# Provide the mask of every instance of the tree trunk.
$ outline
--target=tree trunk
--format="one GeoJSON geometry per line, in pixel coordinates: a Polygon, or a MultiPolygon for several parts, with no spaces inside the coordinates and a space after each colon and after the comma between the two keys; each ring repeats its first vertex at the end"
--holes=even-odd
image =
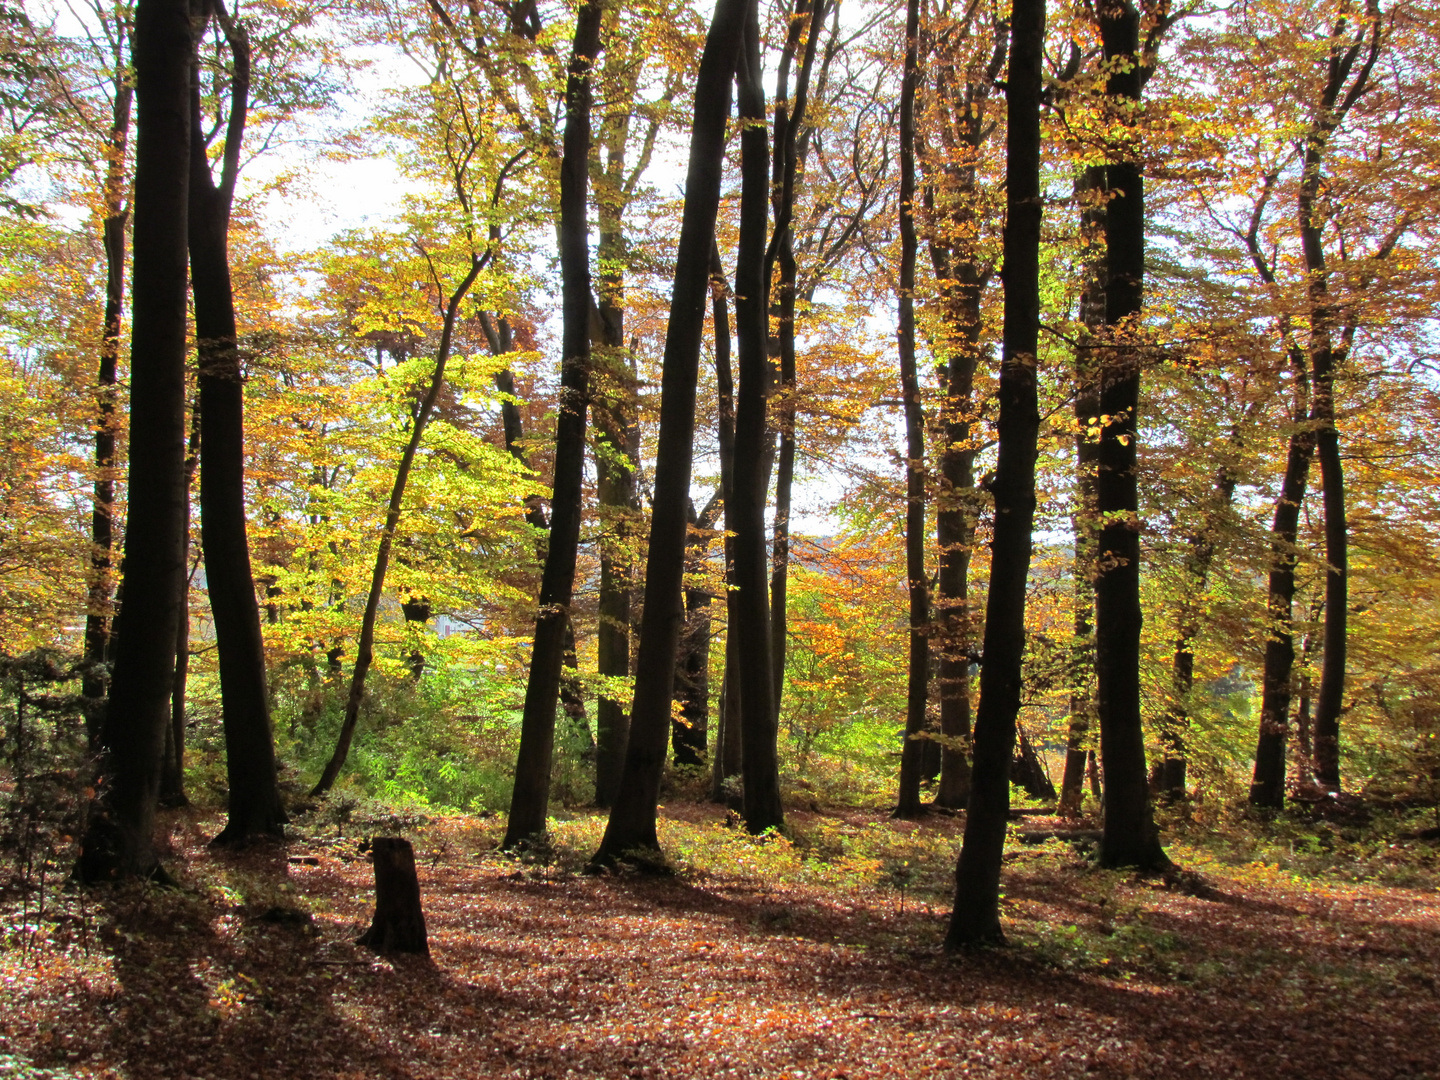
{"type": "MultiPolygon", "coordinates": [[[[597,436],[597,494],[604,531],[600,544],[600,579],[598,605],[597,666],[601,676],[620,677],[630,676],[631,565],[629,551],[633,516],[637,508],[634,468],[637,428],[624,414],[633,393],[633,380],[626,394],[627,403],[594,404],[593,415],[597,436]]],[[[596,805],[603,808],[612,805],[620,774],[628,728],[626,702],[601,695],[597,698],[596,805]]]]}
{"type": "Polygon", "coordinates": [[[969,600],[969,573],[979,508],[973,467],[978,448],[971,440],[977,412],[974,400],[974,376],[981,357],[982,296],[994,272],[979,244],[979,161],[982,148],[995,126],[987,121],[987,106],[1007,56],[1009,30],[997,21],[991,59],[983,70],[959,72],[951,61],[934,63],[936,98],[943,96],[942,86],[955,86],[947,120],[954,130],[960,153],[932,163],[919,146],[916,153],[935,180],[926,186],[926,204],[937,220],[930,244],[931,260],[940,301],[946,360],[938,375],[945,392],[940,415],[943,447],[939,455],[940,486],[936,501],[936,535],[939,554],[933,636],[940,646],[938,668],[939,724],[944,739],[940,756],[940,779],[934,805],[956,810],[965,808],[970,793],[971,670],[974,654],[974,621],[969,600]]]}
{"type": "MultiPolygon", "coordinates": [[[[1271,566],[1268,577],[1267,602],[1269,625],[1263,665],[1260,727],[1249,801],[1251,805],[1276,809],[1283,807],[1285,788],[1285,761],[1294,656],[1293,604],[1295,592],[1296,537],[1315,443],[1314,431],[1306,421],[1303,404],[1296,403],[1296,427],[1290,437],[1280,496],[1275,507],[1271,537],[1271,566]]],[[[1297,396],[1303,402],[1303,383],[1297,396]]]]}
{"type": "Polygon", "coordinates": [[[1074,188],[1080,208],[1081,243],[1085,248],[1085,280],[1078,307],[1084,335],[1075,352],[1076,394],[1073,413],[1078,427],[1076,439],[1076,494],[1072,520],[1074,535],[1073,590],[1073,637],[1069,667],[1070,703],[1066,758],[1058,810],[1065,817],[1080,816],[1087,759],[1092,748],[1095,707],[1094,575],[1097,534],[1096,483],[1099,443],[1091,431],[1099,426],[1100,402],[1095,342],[1103,332],[1105,317],[1104,205],[1105,167],[1094,164],[1084,169],[1074,188]]]}
{"type": "Polygon", "coordinates": [[[219,845],[242,845],[261,837],[283,838],[286,818],[279,791],[258,603],[251,568],[245,507],[243,393],[232,286],[228,261],[228,228],[248,103],[250,52],[243,30],[231,22],[217,0],[210,0],[227,38],[234,64],[229,119],[225,136],[221,181],[216,185],[207,159],[198,84],[192,93],[191,164],[188,229],[197,345],[201,459],[200,482],[201,539],[218,654],[229,790],[228,823],[213,842],[219,845]]]}
{"type": "MultiPolygon", "coordinates": [[[[1293,659],[1293,530],[1283,531],[1291,516],[1284,505],[1291,488],[1297,492],[1293,514],[1297,522],[1311,456],[1319,452],[1325,514],[1326,571],[1324,649],[1314,725],[1316,779],[1330,790],[1339,790],[1339,723],[1345,683],[1348,551],[1343,479],[1335,421],[1333,375],[1346,350],[1335,343],[1339,312],[1336,300],[1330,296],[1324,240],[1326,211],[1322,172],[1330,138],[1367,89],[1388,25],[1376,5],[1367,7],[1364,17],[1338,22],[1322,60],[1325,79],[1302,142],[1303,166],[1297,200],[1297,224],[1305,273],[1309,323],[1308,376],[1313,394],[1312,430],[1292,435],[1281,502],[1277,507],[1270,594],[1271,640],[1267,643],[1261,729],[1250,803],[1279,808],[1284,800],[1284,755],[1293,659]]],[[[1402,223],[1377,253],[1384,258],[1405,230],[1402,223]]],[[[1296,345],[1287,341],[1297,373],[1307,367],[1296,345]]],[[[1354,328],[1353,320],[1340,339],[1346,343],[1354,328]]]]}
{"type": "MultiPolygon", "coordinates": [[[[82,695],[96,701],[105,695],[107,681],[102,671],[111,632],[113,581],[116,407],[116,382],[124,306],[127,207],[125,203],[127,147],[134,91],[132,83],[123,69],[116,72],[104,195],[103,243],[106,260],[106,298],[96,388],[96,420],[94,438],[94,480],[84,657],[90,666],[82,682],[82,695]]],[[[92,748],[98,745],[101,715],[94,709],[87,717],[87,735],[92,748]]]]}
{"type": "Polygon", "coordinates": [[[1325,525],[1325,549],[1326,565],[1323,646],[1320,685],[1315,698],[1314,737],[1315,780],[1328,792],[1341,791],[1340,748],[1340,725],[1346,674],[1348,594],[1348,530],[1342,465],[1334,419],[1331,374],[1316,372],[1316,403],[1327,402],[1329,407],[1316,410],[1321,426],[1316,433],[1316,455],[1320,466],[1325,525]]]}
{"type": "Polygon", "coordinates": [[[406,953],[429,957],[428,940],[413,849],[409,841],[399,838],[376,837],[369,840],[376,878],[376,910],[370,927],[355,943],[380,953],[406,953]]]}
{"type": "Polygon", "coordinates": [[[686,190],[662,373],[660,426],[635,691],[623,771],[604,837],[592,861],[598,865],[612,863],[639,849],[659,853],[655,814],[668,741],[675,656],[683,618],[681,603],[686,537],[686,511],[691,475],[696,384],[724,156],[725,127],[730,109],[730,90],[745,23],[747,0],[719,0],[709,30],[697,80],[686,190]]]}
{"type": "Polygon", "coordinates": [[[796,449],[795,427],[797,407],[795,328],[797,270],[792,225],[796,191],[804,165],[799,148],[799,135],[805,125],[810,80],[825,12],[825,0],[794,0],[788,31],[778,70],[773,132],[775,152],[772,175],[772,197],[775,226],[767,251],[765,280],[768,287],[778,264],[777,295],[773,298],[776,317],[780,386],[776,406],[779,447],[776,469],[776,502],[770,588],[773,701],[778,719],[783,694],[787,638],[787,606],[790,523],[796,449]],[[800,47],[803,34],[805,45],[792,110],[788,87],[790,66],[800,47]]]}
{"type": "MultiPolygon", "coordinates": [[[[712,596],[705,587],[686,587],[684,596],[685,623],[676,664],[676,700],[680,707],[680,714],[673,724],[672,745],[675,765],[702,766],[705,762],[708,737],[709,689],[709,665],[711,626],[710,609],[712,596]]],[[[717,492],[697,515],[692,504],[689,509],[690,529],[687,535],[687,575],[697,576],[702,573],[710,544],[714,537],[714,526],[722,508],[720,492],[717,492]]]]}
{"type": "MultiPolygon", "coordinates": [[[[731,802],[728,782],[741,772],[738,697],[738,638],[729,631],[735,624],[738,599],[733,588],[733,537],[727,534],[722,541],[725,566],[727,627],[724,664],[712,776],[711,801],[720,803],[731,802]]],[[[711,282],[717,403],[717,439],[720,460],[722,505],[728,509],[733,500],[733,479],[735,424],[735,406],[731,359],[731,341],[724,270],[717,244],[712,242],[711,261],[711,282]]]]}
{"type": "MultiPolygon", "coordinates": [[[[574,732],[599,755],[601,743],[591,735],[580,681],[573,623],[572,619],[566,624],[562,645],[563,653],[562,674],[559,685],[559,699],[564,713],[574,732]]],[[[507,368],[496,372],[493,383],[501,393],[502,430],[506,450],[523,468],[530,469],[528,457],[522,445],[524,437],[523,422],[514,398],[516,393],[513,375],[507,368]]],[[[513,351],[513,336],[509,322],[503,315],[494,321],[482,310],[476,314],[493,356],[500,357],[513,351]]],[[[541,499],[536,495],[526,498],[525,521],[534,528],[548,533],[549,525],[541,499]]],[[[501,231],[493,225],[490,230],[491,250],[496,250],[501,240],[501,231]]],[[[606,674],[603,625],[602,621],[600,672],[606,674]]],[[[547,540],[536,546],[541,560],[545,558],[547,540]]],[[[603,736],[605,716],[597,714],[597,727],[603,736]]],[[[604,713],[604,699],[596,706],[598,714],[604,713]]],[[[601,473],[602,492],[605,480],[601,473]]],[[[602,555],[602,583],[604,564],[602,555]]]]}
{"type": "Polygon", "coordinates": [[[136,7],[133,55],[138,106],[135,196],[128,523],[124,548],[125,632],[116,644],[114,675],[102,738],[99,792],[82,846],[79,875],[85,881],[164,875],[151,844],[166,726],[169,716],[184,560],[185,450],[185,381],[187,286],[186,234],[189,157],[192,34],[187,0],[140,0],[136,7]]]}
{"type": "MultiPolygon", "coordinates": [[[[981,693],[975,728],[973,783],[956,875],[956,897],[945,943],[947,949],[1003,940],[999,917],[999,881],[1009,809],[1010,766],[1021,699],[1026,597],[1035,504],[1035,467],[1038,430],[1037,359],[1040,304],[1039,257],[1042,206],[1039,186],[1041,75],[1045,21],[1045,0],[1014,0],[1007,98],[1006,218],[1004,232],[1004,312],[1003,353],[999,378],[998,461],[991,489],[996,504],[981,676],[981,693]]],[[[910,48],[918,31],[918,0],[909,0],[910,48]]]]}
{"type": "Polygon", "coordinates": [[[732,502],[726,506],[726,530],[733,532],[735,594],[731,630],[738,635],[738,669],[744,816],[747,829],[756,834],[784,825],[779,786],[773,660],[768,590],[769,572],[765,516],[772,445],[766,419],[770,369],[767,351],[769,303],[765,253],[768,228],[768,138],[763,122],[765,108],[760,56],[758,18],[752,3],[737,75],[738,105],[742,123],[740,232],[735,282],[739,372],[736,400],[732,502]]]}
{"type": "Polygon", "coordinates": [[[1043,762],[1024,729],[1017,726],[1018,739],[1011,765],[1011,782],[1019,786],[1032,798],[1042,800],[1054,800],[1058,796],[1043,762]]]}
{"type": "MultiPolygon", "coordinates": [[[[1101,524],[1095,585],[1097,702],[1104,769],[1104,835],[1099,858],[1106,867],[1133,866],[1155,870],[1169,865],[1154,824],[1148,789],[1140,699],[1140,641],[1143,617],[1140,600],[1140,528],[1136,471],[1141,353],[1139,342],[1145,256],[1143,177],[1129,149],[1120,149],[1107,167],[1105,314],[1107,331],[1100,381],[1100,412],[1111,419],[1101,430],[1097,461],[1096,506],[1101,524]]],[[[1139,52],[1139,13],[1128,0],[1107,3],[1096,9],[1105,58],[1111,67],[1105,91],[1118,111],[1140,101],[1144,61],[1139,52]]]]}
{"type": "Polygon", "coordinates": [[[905,545],[909,611],[907,702],[896,817],[913,819],[925,813],[920,797],[927,718],[929,671],[929,585],[925,567],[926,521],[924,421],[916,361],[914,306],[915,270],[917,246],[914,213],[916,191],[915,104],[919,74],[919,10],[913,3],[907,9],[906,47],[899,115],[900,161],[899,227],[901,242],[898,342],[901,387],[906,435],[906,504],[905,545]]]}
{"type": "Polygon", "coordinates": [[[187,569],[181,585],[180,610],[175,648],[175,674],[171,697],[171,714],[167,729],[158,804],[168,808],[186,807],[190,802],[184,790],[185,733],[187,721],[187,698],[191,624],[190,592],[196,565],[190,562],[190,493],[198,460],[200,437],[199,400],[192,409],[188,452],[185,460],[186,482],[184,561],[187,569]]]}
{"type": "MultiPolygon", "coordinates": [[[[598,141],[604,151],[603,168],[597,167],[596,181],[598,312],[600,334],[593,357],[598,384],[592,394],[592,419],[595,431],[595,461],[601,533],[597,644],[599,675],[620,678],[631,675],[632,537],[641,509],[636,490],[635,470],[640,448],[636,409],[637,385],[634,356],[626,351],[624,326],[626,254],[623,214],[633,189],[627,185],[626,154],[632,113],[623,109],[608,111],[600,123],[598,141]]],[[[596,806],[611,806],[620,774],[628,729],[627,702],[602,696],[597,701],[596,806]]],[[[607,49],[606,84],[633,86],[640,69],[626,49],[607,49]],[[627,76],[615,69],[622,66],[633,74],[627,76]]],[[[613,25],[604,31],[611,35],[621,32],[613,25]]]]}
{"type": "MultiPolygon", "coordinates": [[[[1194,684],[1194,647],[1200,634],[1210,570],[1214,559],[1221,516],[1228,511],[1232,502],[1236,481],[1229,465],[1220,466],[1215,484],[1213,504],[1204,521],[1190,538],[1177,617],[1175,647],[1172,657],[1171,700],[1160,725],[1164,751],[1159,773],[1158,793],[1169,803],[1186,799],[1188,759],[1189,702],[1194,684]]],[[[1232,444],[1238,438],[1232,431],[1232,444]]]]}
{"type": "Polygon", "coordinates": [[[564,633],[569,623],[582,512],[586,416],[589,398],[591,275],[588,245],[588,171],[592,90],[590,73],[598,53],[602,8],[598,2],[586,2],[579,8],[566,90],[566,119],[561,170],[560,222],[563,319],[561,397],[555,440],[555,465],[549,537],[541,588],[510,811],[503,847],[512,848],[545,834],[553,750],[555,714],[564,656],[564,633]]]}

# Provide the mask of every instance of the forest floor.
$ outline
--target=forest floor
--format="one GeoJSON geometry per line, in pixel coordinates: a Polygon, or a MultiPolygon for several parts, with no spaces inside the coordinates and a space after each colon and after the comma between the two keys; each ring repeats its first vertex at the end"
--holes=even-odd
{"type": "MultiPolygon", "coordinates": [[[[1319,872],[1172,838],[1170,852],[1193,872],[1187,886],[1097,870],[1065,842],[1011,845],[1005,873],[1007,947],[950,957],[940,951],[959,822],[936,816],[914,825],[859,811],[792,815],[791,838],[751,839],[724,825],[714,807],[669,805],[660,836],[677,870],[672,876],[580,874],[604,821],[584,814],[557,825],[554,850],[541,860],[498,856],[496,820],[438,819],[403,830],[415,840],[433,959],[379,958],[352,943],[373,912],[373,882],[354,821],[304,829],[290,845],[226,856],[205,848],[218,819],[195,811],[169,813],[167,866],[183,887],[50,892],[45,913],[5,902],[0,942],[0,1077],[172,1078],[689,1077],[1097,1077],[1440,1078],[1440,893],[1433,845],[1379,845],[1379,863],[1406,867],[1402,885],[1346,880],[1344,862],[1319,872]]],[[[1033,817],[1016,826],[1030,830],[1055,825],[1033,817]]]]}

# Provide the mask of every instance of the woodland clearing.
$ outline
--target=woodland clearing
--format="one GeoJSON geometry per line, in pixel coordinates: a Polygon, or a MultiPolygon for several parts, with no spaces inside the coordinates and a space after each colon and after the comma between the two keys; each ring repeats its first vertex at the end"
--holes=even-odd
{"type": "MultiPolygon", "coordinates": [[[[168,867],[183,887],[54,893],[45,914],[6,905],[0,967],[6,1005],[0,1024],[0,1077],[561,1077],[1200,1076],[1421,1078],[1440,1076],[1440,897],[1429,843],[1378,845],[1405,873],[1347,882],[1340,861],[1321,874],[1178,840],[1171,849],[1194,874],[1168,882],[1097,870],[1066,843],[1022,844],[1013,828],[1005,874],[1007,947],[945,956],[940,949],[957,819],[892,822],[873,812],[795,813],[789,838],[747,838],[711,806],[671,803],[661,824],[674,875],[585,876],[580,870],[604,823],[593,814],[555,823],[555,847],[542,858],[518,859],[495,852],[499,821],[460,817],[412,823],[433,961],[379,957],[353,944],[373,909],[371,872],[356,837],[311,827],[290,844],[225,855],[202,846],[216,822],[201,811],[167,811],[168,867]]],[[[1028,818],[1024,830],[1054,827],[1047,819],[1028,818]]]]}

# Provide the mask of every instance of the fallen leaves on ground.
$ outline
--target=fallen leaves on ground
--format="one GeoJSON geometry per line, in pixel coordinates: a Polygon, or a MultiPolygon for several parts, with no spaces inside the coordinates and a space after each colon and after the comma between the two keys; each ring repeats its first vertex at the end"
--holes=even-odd
{"type": "MultiPolygon", "coordinates": [[[[707,807],[668,807],[667,846],[688,852],[676,876],[582,876],[574,868],[599,819],[581,819],[570,860],[518,861],[493,852],[494,829],[463,819],[435,822],[414,834],[433,961],[377,957],[353,944],[374,910],[371,870],[353,839],[315,837],[235,856],[203,848],[214,821],[176,815],[169,867],[188,887],[180,892],[137,887],[52,899],[49,915],[7,908],[0,964],[0,1077],[232,1078],[631,1077],[1109,1077],[1440,1077],[1440,892],[1335,882],[1304,884],[1245,868],[1206,865],[1201,889],[1093,870],[1063,844],[1014,849],[1006,858],[1007,948],[951,957],[942,954],[945,898],[906,884],[910,862],[851,859],[846,873],[781,841],[734,837],[707,807]],[[707,843],[750,853],[739,859],[706,861],[707,843]],[[810,874],[775,870],[778,858],[813,866],[810,874]]],[[[916,825],[811,816],[807,828],[889,830],[930,859],[959,842],[953,819],[916,825]]]]}

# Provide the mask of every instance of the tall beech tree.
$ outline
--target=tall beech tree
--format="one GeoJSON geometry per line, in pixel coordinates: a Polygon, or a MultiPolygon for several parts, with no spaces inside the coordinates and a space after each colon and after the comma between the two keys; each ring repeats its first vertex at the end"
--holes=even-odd
{"type": "Polygon", "coordinates": [[[1004,325],[999,379],[998,460],[991,488],[995,504],[991,576],[987,600],[980,699],[975,725],[973,778],[963,842],[956,870],[957,891],[945,942],[946,949],[1004,940],[999,917],[999,880],[1009,808],[1010,769],[1020,705],[1025,635],[1026,587],[1031,558],[1033,522],[1036,503],[1035,468],[1039,422],[1037,382],[1040,309],[1039,255],[1041,231],[1040,154],[1041,72],[1046,15],[1044,0],[1015,0],[1012,10],[1007,86],[1006,213],[1003,244],[1004,325]]]}
{"type": "Polygon", "coordinates": [[[1153,53],[1140,51],[1140,11],[1127,0],[1103,0],[1096,8],[1105,64],[1104,86],[1107,106],[1119,132],[1106,167],[1105,239],[1106,243],[1105,336],[1100,347],[1098,404],[1103,424],[1096,456],[1096,512],[1099,522],[1095,586],[1096,681],[1102,763],[1105,771],[1103,837],[1099,856],[1103,865],[1161,868],[1170,864],[1159,842],[1149,798],[1140,697],[1140,642],[1143,617],[1140,598],[1140,528],[1137,474],[1139,393],[1143,352],[1140,341],[1145,257],[1144,187],[1135,141],[1138,103],[1153,53]]]}
{"type": "Polygon", "coordinates": [[[586,421],[589,397],[591,280],[587,217],[593,67],[599,54],[602,8],[598,0],[579,7],[566,86],[566,116],[560,174],[560,238],[562,289],[562,344],[561,393],[555,440],[555,460],[549,539],[541,585],[514,787],[504,844],[509,849],[545,833],[554,737],[554,724],[574,582],[581,519],[586,421]]]}
{"type": "MultiPolygon", "coordinates": [[[[1378,0],[1367,0],[1363,16],[1338,18],[1325,61],[1327,76],[1311,129],[1306,133],[1296,218],[1306,278],[1310,338],[1309,345],[1317,458],[1321,469],[1325,530],[1326,585],[1321,678],[1315,700],[1314,743],[1316,781],[1326,790],[1340,789],[1340,721],[1346,677],[1348,598],[1348,535],[1343,466],[1336,423],[1335,376],[1337,367],[1344,362],[1355,332],[1355,320],[1333,299],[1325,240],[1327,210],[1321,181],[1328,140],[1369,86],[1370,77],[1380,53],[1385,28],[1378,0]]],[[[1384,242],[1379,257],[1385,259],[1404,230],[1407,221],[1384,242]]]]}
{"type": "Polygon", "coordinates": [[[634,698],[623,771],[604,836],[592,862],[600,866],[626,858],[638,850],[659,854],[656,814],[669,734],[675,659],[683,622],[682,594],[695,420],[695,400],[705,307],[710,295],[711,259],[723,167],[725,130],[730,108],[732,82],[750,8],[746,0],[718,0],[698,71],[680,239],[678,243],[661,381],[660,427],[634,698]]]}
{"type": "Polygon", "coordinates": [[[82,844],[78,874],[85,881],[162,875],[152,843],[166,725],[169,718],[184,561],[186,324],[188,287],[187,233],[193,39],[188,0],[141,0],[136,9],[133,51],[136,85],[136,171],[133,201],[135,254],[132,284],[131,386],[127,524],[122,580],[125,596],[124,632],[117,642],[109,704],[102,733],[98,794],[82,844]]]}
{"type": "MultiPolygon", "coordinates": [[[[722,681],[713,754],[711,797],[712,802],[726,802],[730,799],[727,781],[741,774],[738,701],[739,637],[728,629],[735,626],[740,601],[733,587],[733,535],[726,535],[723,541],[723,554],[725,569],[727,627],[722,681]]],[[[712,240],[710,282],[717,406],[716,419],[722,509],[733,501],[735,405],[728,289],[718,244],[712,240]]]]}
{"type": "Polygon", "coordinates": [[[243,25],[231,19],[220,0],[207,0],[204,16],[214,15],[231,54],[228,116],[220,158],[220,176],[217,183],[208,158],[199,83],[192,92],[188,231],[198,359],[198,408],[200,420],[200,514],[207,587],[216,630],[229,788],[228,821],[214,843],[238,845],[263,836],[282,837],[286,817],[279,792],[258,604],[251,570],[245,506],[243,389],[228,248],[228,232],[249,103],[251,48],[243,25]]]}
{"type": "MultiPolygon", "coordinates": [[[[776,488],[770,585],[773,703],[778,717],[784,684],[787,592],[790,545],[790,520],[796,456],[797,384],[795,328],[798,272],[793,223],[797,191],[803,171],[810,85],[827,8],[824,0],[795,0],[777,70],[773,125],[772,202],[774,225],[765,258],[765,287],[774,282],[775,294],[769,298],[771,313],[776,322],[772,346],[778,363],[779,385],[774,419],[779,441],[776,465],[776,488]],[[790,96],[790,72],[797,56],[801,57],[793,102],[790,96]]],[[[834,31],[827,59],[833,55],[834,31]]]]}
{"type": "Polygon", "coordinates": [[[672,733],[673,758],[677,765],[699,766],[704,765],[708,739],[710,643],[711,633],[711,591],[703,576],[710,545],[717,534],[715,528],[723,508],[721,493],[719,488],[697,513],[692,502],[689,508],[687,538],[689,550],[686,568],[687,581],[684,593],[685,625],[677,660],[675,699],[679,707],[679,716],[675,718],[672,733]]]}
{"type": "MultiPolygon", "coordinates": [[[[1348,601],[1348,547],[1343,468],[1335,419],[1334,373],[1350,351],[1357,325],[1355,313],[1333,296],[1326,241],[1328,201],[1322,190],[1327,151],[1335,134],[1367,89],[1384,39],[1384,27],[1378,3],[1371,1],[1360,14],[1343,9],[1326,29],[1327,48],[1320,58],[1324,74],[1309,124],[1299,145],[1300,174],[1296,199],[1296,226],[1303,269],[1308,340],[1302,343],[1288,316],[1280,319],[1282,342],[1296,379],[1296,406],[1280,493],[1274,513],[1267,606],[1270,620],[1265,650],[1260,727],[1249,800],[1254,805],[1275,808],[1284,805],[1285,760],[1295,655],[1293,617],[1297,533],[1312,459],[1319,457],[1322,472],[1326,573],[1322,665],[1314,722],[1315,779],[1325,788],[1339,790],[1339,724],[1345,680],[1348,601]]],[[[1243,240],[1257,276],[1272,289],[1276,286],[1276,270],[1259,234],[1265,209],[1280,174],[1278,170],[1267,175],[1243,240]]],[[[1404,212],[1373,255],[1377,261],[1388,258],[1412,221],[1404,212]]],[[[1371,272],[1350,284],[1362,291],[1371,272]]]]}
{"type": "MultiPolygon", "coordinates": [[[[630,675],[633,541],[640,509],[636,474],[640,456],[636,364],[626,340],[625,307],[628,249],[624,216],[651,161],[660,121],[654,110],[642,123],[635,106],[646,53],[652,45],[649,34],[624,21],[619,6],[607,10],[603,28],[605,109],[598,123],[592,168],[598,229],[596,255],[596,307],[598,334],[593,344],[594,382],[591,405],[598,513],[600,520],[597,649],[597,669],[600,675],[618,679],[630,675]]],[[[619,778],[628,728],[626,703],[602,693],[597,699],[596,806],[609,807],[619,778]]],[[[670,102],[684,83],[671,69],[666,72],[660,100],[670,102]]]]}
{"type": "MultiPolygon", "coordinates": [[[[83,654],[91,666],[82,688],[86,697],[98,698],[105,693],[105,680],[98,666],[104,662],[110,641],[114,580],[114,547],[115,459],[117,424],[116,391],[124,306],[129,190],[128,150],[135,88],[129,76],[130,12],[125,8],[102,20],[110,53],[112,92],[110,121],[105,141],[106,156],[101,225],[106,268],[105,304],[95,388],[96,414],[93,461],[95,470],[91,519],[91,551],[83,654]]],[[[99,728],[93,716],[89,725],[92,744],[99,736],[99,728]]]]}
{"type": "Polygon", "coordinates": [[[765,519],[773,445],[767,423],[767,398],[772,376],[768,357],[769,287],[767,251],[769,192],[769,143],[764,121],[765,109],[757,8],[752,3],[736,73],[738,113],[741,125],[741,190],[740,227],[735,278],[738,381],[736,390],[733,498],[725,507],[726,529],[733,534],[735,604],[731,608],[730,632],[736,634],[738,667],[730,688],[739,692],[744,819],[749,830],[758,833],[783,824],[776,741],[779,720],[776,712],[765,519]]]}
{"type": "Polygon", "coordinates": [[[1073,632],[1069,665],[1070,709],[1059,806],[1062,816],[1079,816],[1086,768],[1093,755],[1092,729],[1095,718],[1094,591],[1093,581],[1098,525],[1096,518],[1096,472],[1100,411],[1096,342],[1103,332],[1105,313],[1105,261],[1103,243],[1105,224],[1104,165],[1085,166],[1074,185],[1078,206],[1083,280],[1079,300],[1079,316],[1082,337],[1075,351],[1075,393],[1073,410],[1077,431],[1075,442],[1075,496],[1071,518],[1075,541],[1072,566],[1073,632]]]}
{"type": "Polygon", "coordinates": [[[901,243],[898,302],[899,312],[898,339],[901,387],[906,435],[906,483],[905,560],[908,591],[909,659],[907,672],[906,719],[896,817],[918,818],[924,811],[920,796],[929,683],[929,585],[925,565],[926,520],[924,419],[916,361],[914,302],[917,237],[915,222],[916,180],[915,109],[919,69],[920,30],[918,4],[912,1],[906,8],[906,41],[899,115],[900,161],[899,228],[901,243]]]}
{"type": "Polygon", "coordinates": [[[982,298],[994,272],[994,261],[984,251],[980,225],[987,215],[988,194],[981,183],[981,154],[996,125],[987,107],[1007,58],[1009,24],[993,18],[988,35],[978,33],[979,9],[972,6],[963,16],[934,28],[933,93],[923,119],[935,134],[940,153],[917,148],[925,173],[925,201],[929,219],[929,253],[939,298],[939,339],[943,360],[937,373],[944,394],[938,419],[938,479],[935,518],[939,557],[934,606],[934,637],[940,653],[938,667],[939,723],[944,738],[936,806],[963,809],[969,797],[971,774],[966,745],[971,736],[970,674],[974,620],[969,601],[970,564],[979,507],[973,466],[979,449],[974,381],[982,350],[982,298]]]}

